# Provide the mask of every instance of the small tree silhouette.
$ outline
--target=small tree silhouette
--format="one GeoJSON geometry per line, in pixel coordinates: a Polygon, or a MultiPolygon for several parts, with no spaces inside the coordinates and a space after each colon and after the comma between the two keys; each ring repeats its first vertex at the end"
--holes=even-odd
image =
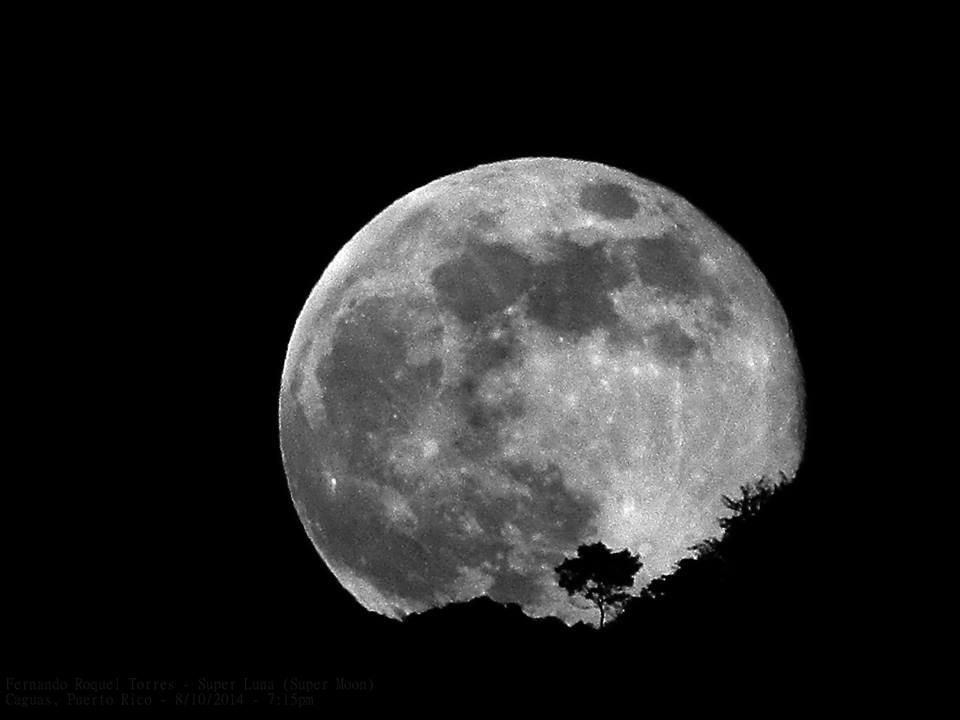
{"type": "Polygon", "coordinates": [[[593,544],[578,547],[577,557],[568,558],[555,568],[559,581],[559,585],[572,596],[579,595],[596,605],[600,614],[600,627],[602,628],[608,611],[620,609],[631,596],[625,591],[633,585],[634,577],[642,565],[638,555],[633,555],[627,549],[614,553],[602,543],[598,542],[593,544]]]}
{"type": "MultiPolygon", "coordinates": [[[[759,514],[761,510],[771,499],[778,487],[767,477],[763,475],[757,482],[740,486],[740,498],[732,498],[725,495],[721,496],[722,503],[735,513],[730,517],[722,518],[718,522],[724,530],[728,531],[755,519],[759,514]]],[[[781,471],[780,476],[785,483],[788,479],[786,475],[781,471]]]]}

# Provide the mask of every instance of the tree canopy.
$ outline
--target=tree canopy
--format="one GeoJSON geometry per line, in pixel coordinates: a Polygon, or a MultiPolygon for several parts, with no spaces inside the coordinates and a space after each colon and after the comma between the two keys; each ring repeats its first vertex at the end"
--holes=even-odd
{"type": "Polygon", "coordinates": [[[608,613],[618,611],[630,597],[627,591],[633,585],[634,577],[643,564],[638,556],[625,549],[615,553],[602,543],[598,542],[593,544],[580,546],[576,556],[565,560],[555,568],[560,586],[571,596],[579,595],[595,605],[600,612],[600,627],[602,628],[608,613]]]}

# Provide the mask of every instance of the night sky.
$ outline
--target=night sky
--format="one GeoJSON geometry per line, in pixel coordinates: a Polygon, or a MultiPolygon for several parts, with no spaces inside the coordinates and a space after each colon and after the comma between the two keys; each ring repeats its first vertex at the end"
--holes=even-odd
{"type": "MultiPolygon", "coordinates": [[[[840,683],[846,662],[864,649],[856,621],[863,605],[853,578],[858,549],[848,536],[844,499],[850,492],[850,412],[844,411],[843,378],[855,362],[837,351],[860,310],[830,291],[838,270],[830,255],[852,235],[853,160],[844,153],[851,128],[821,123],[784,97],[754,116],[723,120],[715,107],[645,128],[642,117],[579,112],[555,123],[494,113],[457,125],[458,113],[443,112],[443,123],[393,120],[371,112],[338,117],[316,101],[289,100],[275,89],[276,111],[237,115],[211,100],[204,133],[162,140],[142,157],[157,162],[162,201],[130,201],[125,251],[78,258],[96,308],[82,319],[111,317],[96,342],[74,317],[56,341],[57,370],[28,380],[50,403],[29,433],[41,440],[29,455],[32,471],[17,478],[30,496],[7,544],[7,594],[14,603],[4,630],[5,664],[21,677],[104,677],[136,671],[150,677],[294,677],[370,681],[378,690],[518,689],[599,688],[628,682],[638,696],[658,678],[680,679],[708,672],[753,678],[810,677],[840,683]],[[631,616],[599,632],[530,618],[486,601],[439,610],[401,623],[365,611],[333,577],[307,538],[290,498],[277,438],[277,399],[287,342],[304,299],[337,249],[391,201],[437,177],[488,162],[524,156],[559,156],[606,163],[669,187],[694,204],[744,247],[774,290],[791,324],[806,385],[807,437],[804,459],[793,485],[728,557],[723,573],[696,569],[672,591],[631,616]],[[69,391],[71,381],[88,388],[80,396],[69,391]]],[[[72,310],[66,297],[57,316],[72,310]]]]}

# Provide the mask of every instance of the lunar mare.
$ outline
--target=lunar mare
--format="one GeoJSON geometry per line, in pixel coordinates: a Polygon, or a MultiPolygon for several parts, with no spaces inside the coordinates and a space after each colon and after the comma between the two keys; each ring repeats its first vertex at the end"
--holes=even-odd
{"type": "Polygon", "coordinates": [[[607,166],[561,159],[525,159],[488,165],[437,180],[395,202],[349,241],[325,270],[297,319],[284,366],[280,403],[281,446],[292,499],[314,545],[341,583],[368,609],[394,617],[485,594],[500,602],[517,602],[529,615],[595,622],[592,609],[578,605],[557,586],[553,568],[580,545],[596,541],[641,554],[644,565],[634,589],[673,569],[695,544],[720,533],[724,496],[764,475],[793,477],[803,451],[803,379],[785,315],[762,275],[738,245],[687,202],[663,187],[607,166]]]}

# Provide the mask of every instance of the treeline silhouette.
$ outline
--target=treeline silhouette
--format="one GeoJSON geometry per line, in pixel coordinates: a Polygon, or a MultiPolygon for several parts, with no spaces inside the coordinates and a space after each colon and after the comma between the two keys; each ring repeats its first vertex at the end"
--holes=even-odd
{"type": "MultiPolygon", "coordinates": [[[[784,477],[777,483],[765,477],[741,487],[738,494],[721,498],[731,513],[719,521],[723,534],[691,548],[692,555],[680,561],[675,571],[650,582],[638,596],[628,599],[620,616],[604,630],[614,634],[625,633],[629,626],[643,622],[649,613],[662,614],[685,610],[692,606],[701,607],[708,595],[713,602],[754,604],[761,599],[772,600],[770,592],[795,591],[798,575],[806,570],[795,565],[798,538],[811,531],[802,524],[798,506],[799,484],[784,477]]],[[[510,623],[515,619],[533,626],[566,627],[561,621],[551,618],[536,620],[527,617],[515,605],[504,606],[485,597],[408,617],[403,624],[412,629],[452,623],[457,626],[470,615],[477,614],[510,623]]],[[[580,548],[578,555],[604,547],[597,543],[580,548]]]]}
{"type": "Polygon", "coordinates": [[[746,485],[724,501],[731,513],[722,521],[723,537],[699,544],[672,574],[651,581],[637,597],[631,597],[604,629],[582,623],[569,627],[557,618],[531,619],[516,605],[504,606],[485,597],[410,616],[400,624],[380,617],[368,634],[381,644],[384,676],[399,679],[398,664],[414,672],[418,662],[396,662],[399,653],[413,652],[451,687],[471,685],[471,679],[493,672],[504,683],[524,684],[538,678],[556,682],[602,682],[611,676],[627,682],[640,665],[650,669],[663,663],[682,666],[696,658],[777,657],[823,638],[842,619],[823,615],[833,611],[830,582],[839,557],[829,552],[835,540],[821,522],[825,501],[798,479],[773,483],[768,478],[746,485]],[[454,659],[436,664],[435,657],[454,659]]]}
{"type": "Polygon", "coordinates": [[[676,618],[704,612],[708,601],[712,610],[742,618],[748,613],[758,622],[763,621],[762,607],[768,607],[772,616],[780,608],[792,607],[798,599],[797,593],[809,568],[800,564],[798,541],[809,534],[810,528],[803,528],[803,513],[798,513],[799,486],[783,477],[781,483],[774,483],[768,477],[741,487],[738,495],[722,498],[731,514],[718,522],[724,530],[722,537],[709,539],[692,548],[692,556],[681,560],[673,573],[655,579],[646,586],[638,597],[631,600],[618,622],[620,632],[628,633],[650,619],[676,618]]]}

